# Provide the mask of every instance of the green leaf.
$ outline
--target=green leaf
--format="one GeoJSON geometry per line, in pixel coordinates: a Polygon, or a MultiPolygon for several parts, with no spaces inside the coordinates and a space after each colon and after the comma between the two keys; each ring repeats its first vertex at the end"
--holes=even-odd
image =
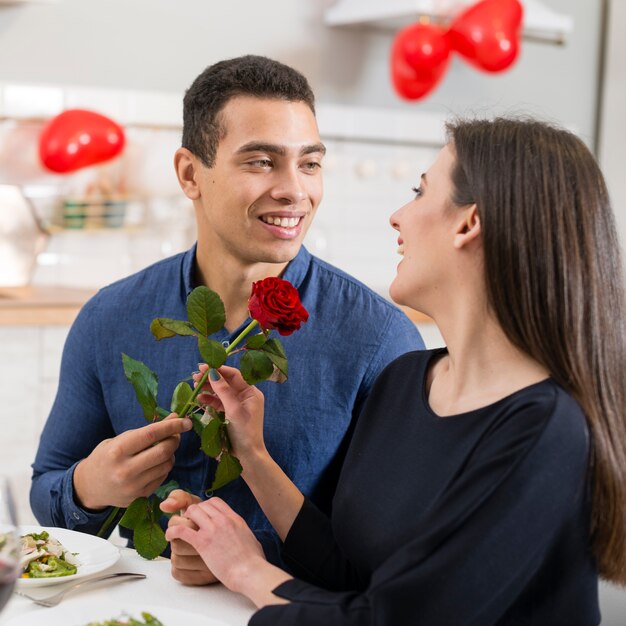
{"type": "Polygon", "coordinates": [[[210,340],[202,336],[198,336],[198,347],[203,360],[211,367],[218,368],[226,362],[227,355],[225,350],[221,343],[213,340],[210,340]]]}
{"type": "Polygon", "coordinates": [[[187,416],[192,420],[194,432],[201,438],[205,425],[202,420],[202,414],[198,413],[191,413],[187,416]]]}
{"type": "Polygon", "coordinates": [[[226,452],[224,452],[219,460],[214,480],[209,490],[210,491],[214,491],[235,479],[241,474],[242,470],[241,464],[237,458],[226,452]]]}
{"type": "Polygon", "coordinates": [[[223,411],[219,411],[212,407],[207,407],[207,410],[212,419],[216,419],[223,423],[225,422],[225,414],[223,411]]]}
{"type": "Polygon", "coordinates": [[[171,403],[171,411],[176,413],[180,413],[180,412],[192,395],[193,391],[188,383],[184,382],[180,382],[176,387],[173,393],[171,403]]]}
{"type": "Polygon", "coordinates": [[[203,429],[201,437],[201,450],[208,456],[215,458],[221,453],[222,449],[220,430],[223,425],[218,419],[212,419],[203,429]]]}
{"type": "Polygon", "coordinates": [[[169,416],[171,412],[161,407],[157,406],[155,410],[156,415],[161,419],[169,416]]]}
{"type": "Polygon", "coordinates": [[[187,310],[188,318],[192,325],[203,335],[207,337],[219,330],[224,326],[225,320],[225,311],[223,303],[218,294],[204,286],[194,288],[187,300],[187,310]]]}
{"type": "Polygon", "coordinates": [[[259,333],[248,338],[245,345],[249,349],[258,349],[262,347],[267,341],[267,336],[263,333],[259,333]]]}
{"type": "Polygon", "coordinates": [[[268,340],[262,347],[261,350],[266,354],[285,377],[288,375],[288,368],[287,357],[281,341],[277,338],[268,340]]]}
{"type": "Polygon", "coordinates": [[[272,361],[263,351],[253,350],[248,350],[243,356],[240,363],[240,370],[244,379],[248,384],[253,385],[268,378],[272,375],[273,371],[272,361]]]}
{"type": "Polygon", "coordinates": [[[151,322],[150,330],[157,340],[172,337],[177,335],[182,336],[194,336],[196,333],[190,323],[188,322],[166,318],[156,318],[151,322]]]}
{"type": "Polygon", "coordinates": [[[164,533],[158,522],[151,519],[145,519],[140,521],[134,530],[133,539],[135,548],[140,555],[146,559],[151,560],[161,555],[167,547],[167,541],[164,533]]]}
{"type": "Polygon", "coordinates": [[[119,522],[119,525],[129,529],[135,529],[142,521],[151,519],[151,504],[147,497],[141,497],[134,500],[128,507],[119,522]]]}
{"type": "Polygon", "coordinates": [[[142,408],[145,417],[147,421],[152,421],[156,412],[157,402],[158,378],[156,374],[152,371],[143,363],[132,358],[125,354],[122,354],[122,358],[125,376],[132,385],[134,389],[136,397],[142,408]]]}
{"type": "Polygon", "coordinates": [[[158,498],[159,502],[165,500],[169,495],[173,491],[180,488],[179,484],[176,481],[172,480],[164,484],[159,487],[155,492],[155,496],[158,498]]]}

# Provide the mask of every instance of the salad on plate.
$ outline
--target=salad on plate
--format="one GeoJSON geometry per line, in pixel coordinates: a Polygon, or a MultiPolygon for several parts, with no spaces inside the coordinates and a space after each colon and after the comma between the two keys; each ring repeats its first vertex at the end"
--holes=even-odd
{"type": "Polygon", "coordinates": [[[141,613],[142,620],[138,620],[131,617],[118,619],[107,620],[103,622],[91,622],[86,626],[164,626],[164,624],[151,614],[146,612],[141,613]]]}
{"type": "Polygon", "coordinates": [[[56,578],[76,574],[80,562],[73,553],[69,552],[58,540],[51,536],[44,529],[41,533],[33,532],[21,536],[21,549],[20,564],[22,572],[21,578],[56,578]]]}

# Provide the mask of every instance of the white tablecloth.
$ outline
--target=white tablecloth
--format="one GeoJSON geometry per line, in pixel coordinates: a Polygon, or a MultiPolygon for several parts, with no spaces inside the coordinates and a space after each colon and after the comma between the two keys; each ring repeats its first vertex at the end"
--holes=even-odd
{"type": "MultiPolygon", "coordinates": [[[[90,601],[110,604],[112,611],[111,617],[128,602],[134,605],[159,606],[181,609],[188,612],[201,614],[213,619],[222,621],[231,626],[245,626],[253,613],[255,607],[245,598],[228,590],[220,584],[201,587],[190,587],[180,584],[171,577],[169,559],[160,558],[150,561],[143,559],[133,549],[121,548],[121,558],[104,573],[123,572],[134,572],[146,574],[147,579],[118,582],[109,585],[105,582],[86,586],[71,593],[63,600],[61,604],[90,601]]],[[[0,615],[0,626],[16,616],[32,615],[32,625],[45,624],[46,611],[50,609],[36,605],[30,601],[14,594],[0,615]]],[[[52,594],[64,588],[65,583],[52,586],[34,589],[30,595],[42,597],[52,594]]]]}

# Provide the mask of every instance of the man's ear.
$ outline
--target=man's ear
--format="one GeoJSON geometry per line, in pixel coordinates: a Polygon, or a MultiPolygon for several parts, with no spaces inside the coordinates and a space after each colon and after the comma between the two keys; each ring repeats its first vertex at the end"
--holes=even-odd
{"type": "Polygon", "coordinates": [[[481,235],[481,226],[476,204],[473,204],[463,209],[463,218],[458,223],[454,239],[454,247],[460,249],[474,241],[481,235]]]}
{"type": "Polygon", "coordinates": [[[184,194],[191,200],[197,200],[200,196],[200,190],[196,180],[197,171],[200,166],[198,159],[187,148],[179,148],[174,155],[174,161],[175,171],[181,188],[184,194]]]}

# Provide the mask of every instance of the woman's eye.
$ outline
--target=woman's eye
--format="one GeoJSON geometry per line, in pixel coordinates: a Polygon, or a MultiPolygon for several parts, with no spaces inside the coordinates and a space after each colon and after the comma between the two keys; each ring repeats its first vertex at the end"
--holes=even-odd
{"type": "Polygon", "coordinates": [[[419,187],[413,187],[412,190],[415,194],[416,198],[421,197],[423,193],[421,186],[419,187]]]}

